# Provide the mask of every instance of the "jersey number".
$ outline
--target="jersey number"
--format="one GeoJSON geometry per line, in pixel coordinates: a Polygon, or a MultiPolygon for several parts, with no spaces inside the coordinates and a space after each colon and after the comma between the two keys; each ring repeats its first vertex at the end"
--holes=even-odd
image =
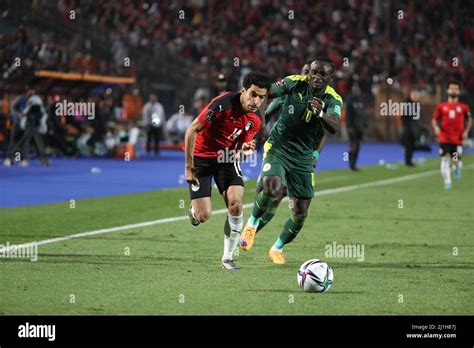
{"type": "Polygon", "coordinates": [[[311,119],[313,115],[313,112],[311,110],[307,109],[306,110],[304,114],[303,113],[302,119],[306,122],[310,122],[311,119]]]}
{"type": "Polygon", "coordinates": [[[454,119],[456,116],[456,111],[454,110],[449,110],[449,117],[450,119],[454,119]]]}
{"type": "Polygon", "coordinates": [[[241,129],[235,128],[231,135],[228,136],[228,138],[234,140],[241,134],[243,130],[241,129]]]}

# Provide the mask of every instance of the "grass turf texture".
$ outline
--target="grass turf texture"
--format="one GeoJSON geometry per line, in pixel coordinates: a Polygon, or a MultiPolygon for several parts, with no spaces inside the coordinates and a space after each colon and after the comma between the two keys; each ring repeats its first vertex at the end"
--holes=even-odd
{"type": "MultiPolygon", "coordinates": [[[[258,234],[253,250],[241,253],[235,260],[242,270],[237,272],[221,270],[219,263],[222,251],[224,214],[214,215],[211,220],[197,227],[191,226],[188,221],[180,221],[58,242],[39,246],[39,257],[37,263],[24,259],[0,259],[0,314],[68,314],[265,315],[413,315],[474,314],[474,248],[472,200],[474,196],[474,169],[470,167],[463,171],[463,180],[453,183],[452,191],[445,191],[439,173],[403,182],[320,196],[313,200],[305,226],[296,240],[285,248],[287,264],[280,266],[270,263],[267,254],[288,216],[288,203],[282,203],[274,220],[258,234]],[[325,294],[306,294],[297,286],[296,273],[301,263],[312,258],[322,258],[332,266],[335,274],[334,286],[325,294]],[[354,258],[325,258],[325,246],[334,242],[338,244],[362,244],[365,248],[365,261],[359,262],[354,258]],[[398,208],[399,200],[403,200],[403,208],[398,208]],[[456,246],[459,255],[452,255],[456,246]],[[76,303],[70,303],[72,293],[76,303]]],[[[187,188],[76,201],[76,207],[71,210],[69,202],[38,206],[0,209],[0,244],[30,242],[92,230],[164,218],[186,215],[189,202],[187,188]],[[180,200],[184,200],[184,208],[180,208],[180,200]]],[[[323,190],[439,169],[439,159],[429,159],[422,167],[391,170],[377,166],[363,168],[358,174],[344,170],[318,173],[318,189],[323,190]]],[[[253,202],[255,181],[248,181],[244,203],[253,202]]],[[[213,209],[224,208],[222,197],[213,189],[213,209]]],[[[474,155],[464,158],[465,167],[474,163],[474,155]]],[[[245,208],[244,219],[248,217],[250,210],[245,208]]]]}

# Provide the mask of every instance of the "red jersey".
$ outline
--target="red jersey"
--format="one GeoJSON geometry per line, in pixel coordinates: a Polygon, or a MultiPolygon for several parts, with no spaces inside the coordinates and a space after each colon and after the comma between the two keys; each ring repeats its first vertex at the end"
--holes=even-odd
{"type": "Polygon", "coordinates": [[[462,145],[463,141],[462,137],[465,127],[465,119],[470,116],[470,110],[468,105],[460,102],[451,103],[446,101],[438,104],[435,109],[433,116],[433,120],[441,120],[440,127],[441,132],[439,136],[439,143],[448,143],[462,145]]]}
{"type": "Polygon", "coordinates": [[[219,157],[219,152],[224,151],[239,150],[244,142],[250,142],[259,131],[262,123],[260,116],[256,113],[251,112],[245,113],[242,109],[240,102],[240,93],[233,94],[228,92],[216,97],[202,110],[198,117],[199,121],[206,127],[202,131],[197,134],[194,155],[198,157],[215,158],[219,157]]]}

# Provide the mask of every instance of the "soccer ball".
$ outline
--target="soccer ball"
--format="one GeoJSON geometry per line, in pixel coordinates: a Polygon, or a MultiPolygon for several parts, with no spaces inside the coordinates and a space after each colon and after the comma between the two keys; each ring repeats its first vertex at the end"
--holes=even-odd
{"type": "Polygon", "coordinates": [[[311,292],[322,293],[327,291],[331,286],[333,282],[334,278],[333,272],[330,266],[326,263],[318,259],[311,259],[302,264],[298,271],[297,276],[298,283],[301,288],[306,292],[311,292]]]}

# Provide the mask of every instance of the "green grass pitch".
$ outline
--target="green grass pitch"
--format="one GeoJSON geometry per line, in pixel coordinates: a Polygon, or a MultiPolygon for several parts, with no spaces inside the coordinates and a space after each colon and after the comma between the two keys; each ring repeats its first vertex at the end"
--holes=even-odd
{"type": "MultiPolygon", "coordinates": [[[[380,166],[367,167],[355,174],[343,169],[318,173],[318,189],[323,190],[365,183],[429,171],[434,173],[402,182],[358,188],[344,192],[324,194],[313,200],[305,226],[295,241],[286,247],[287,265],[280,266],[269,263],[267,253],[289,215],[288,203],[282,203],[274,220],[258,234],[252,251],[240,253],[235,259],[242,270],[237,272],[221,270],[220,264],[223,242],[224,214],[213,215],[211,220],[197,227],[192,227],[186,219],[87,237],[76,238],[39,246],[38,261],[0,258],[0,314],[11,315],[131,314],[159,315],[474,315],[474,221],[473,212],[474,184],[474,155],[465,156],[462,181],[453,183],[452,191],[444,191],[439,171],[439,159],[431,159],[414,169],[401,167],[393,171],[380,166]],[[333,267],[336,281],[326,294],[305,294],[297,286],[296,273],[301,263],[312,258],[322,258],[333,267]],[[364,245],[364,260],[325,257],[325,246],[334,242],[340,245],[355,244],[364,245]]],[[[105,228],[186,215],[189,202],[187,189],[176,189],[77,201],[73,210],[68,202],[40,206],[0,209],[0,244],[37,241],[105,228]]],[[[248,181],[244,203],[252,203],[255,181],[248,181]]],[[[213,189],[213,209],[223,209],[222,197],[213,189]]],[[[251,211],[247,208],[243,211],[245,220],[251,211]]]]}

